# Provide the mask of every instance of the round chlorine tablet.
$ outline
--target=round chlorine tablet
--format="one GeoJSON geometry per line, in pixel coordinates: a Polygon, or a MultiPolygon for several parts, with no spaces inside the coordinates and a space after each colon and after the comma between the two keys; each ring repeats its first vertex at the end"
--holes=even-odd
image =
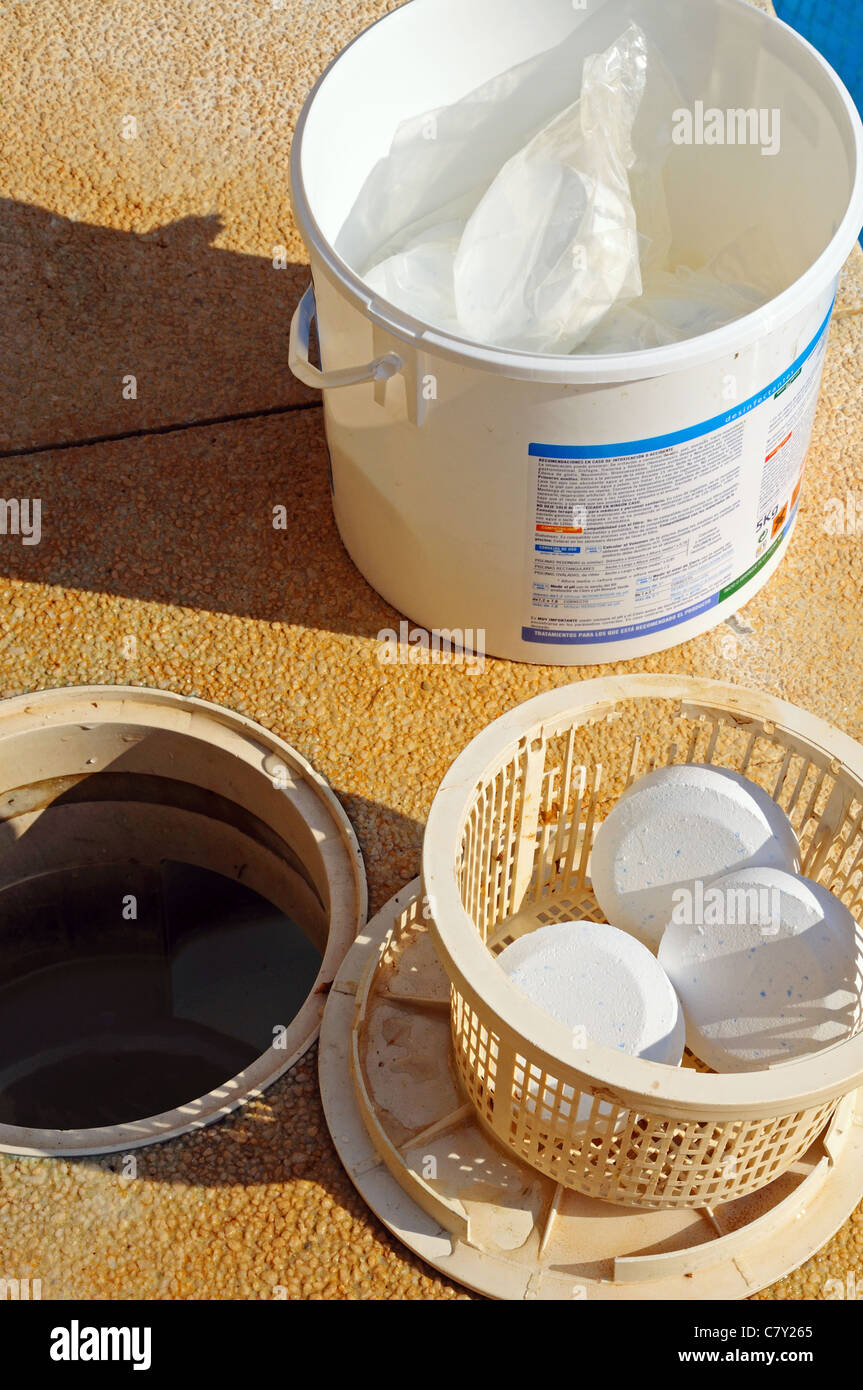
{"type": "Polygon", "coordinates": [[[656,951],[662,932],[681,896],[696,895],[698,888],[723,873],[760,864],[792,871],[799,867],[798,841],[786,814],[760,786],[730,770],[699,764],[687,764],[658,768],[630,785],[596,833],[590,864],[591,881],[598,904],[609,922],[635,936],[656,951]]]}
{"type": "Polygon", "coordinates": [[[683,1001],[689,1047],[716,1071],[758,1070],[814,1052],[850,1036],[861,1023],[861,969],[863,940],[848,909],[822,885],[794,874],[767,868],[754,868],[721,876],[707,888],[697,922],[670,921],[663,935],[658,955],[683,1001]]]}
{"type": "MultiPolygon", "coordinates": [[[[575,1052],[592,1044],[610,1048],[653,1061],[679,1066],[685,1043],[685,1026],[681,1007],[673,986],[654,956],[634,938],[603,923],[580,921],[548,924],[513,942],[496,959],[516,987],[529,999],[572,1029],[575,1052]]],[[[563,1084],[559,1114],[564,1120],[569,1117],[574,1088],[563,1084]]],[[[577,1121],[588,1119],[594,1100],[585,1094],[578,1102],[577,1121]]],[[[544,1118],[549,1119],[555,1097],[547,1090],[543,1096],[544,1118]]],[[[529,1096],[537,1097],[537,1082],[529,1082],[529,1096]]],[[[611,1115],[611,1107],[601,1102],[598,1113],[611,1115]]]]}

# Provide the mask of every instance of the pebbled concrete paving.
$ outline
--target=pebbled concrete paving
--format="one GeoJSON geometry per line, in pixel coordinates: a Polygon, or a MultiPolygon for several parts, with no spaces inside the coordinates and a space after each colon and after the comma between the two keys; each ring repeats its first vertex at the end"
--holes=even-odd
{"type": "MultiPolygon", "coordinates": [[[[574,672],[491,660],[480,675],[445,667],[390,667],[379,664],[377,634],[400,617],[359,577],[341,546],[331,515],[320,410],[33,456],[0,466],[0,489],[43,498],[43,539],[37,547],[4,537],[0,586],[0,694],[93,681],[141,683],[199,695],[251,715],[290,741],[331,781],[357,830],[367,867],[372,912],[417,872],[423,823],[435,788],[453,757],[483,725],[519,701],[572,679],[574,672]],[[273,507],[288,504],[287,530],[272,529],[273,507]],[[124,656],[129,634],[137,637],[135,661],[124,656]]],[[[139,1159],[139,1180],[127,1185],[104,1164],[0,1160],[0,1252],[4,1268],[31,1267],[46,1296],[272,1297],[274,1284],[298,1296],[450,1297],[455,1291],[403,1253],[363,1210],[332,1152],[307,1062],[246,1113],[194,1136],[148,1150],[139,1159]],[[220,1256],[212,1268],[201,1231],[220,1256]]],[[[778,693],[862,738],[860,595],[863,584],[863,535],[833,530],[836,499],[863,501],[863,457],[858,440],[863,411],[863,318],[852,314],[834,321],[798,526],[786,562],[738,621],[639,663],[579,670],[578,676],[642,669],[699,673],[778,693]]],[[[830,1246],[772,1291],[774,1298],[820,1297],[827,1279],[863,1275],[863,1206],[830,1246]]]]}
{"type": "Polygon", "coordinates": [[[290,215],[288,168],[293,129],[305,96],[324,67],[350,39],[394,6],[394,0],[364,0],[332,8],[313,0],[189,0],[153,6],[142,0],[78,0],[71,9],[56,0],[5,5],[0,37],[4,139],[0,153],[0,274],[4,287],[4,312],[0,320],[0,355],[8,365],[0,382],[0,449],[23,448],[271,407],[313,397],[289,374],[286,336],[292,307],[308,280],[307,257],[290,215]],[[137,399],[123,397],[123,377],[137,377],[137,399]]]}
{"type": "MultiPolygon", "coordinates": [[[[399,618],[352,569],[331,520],[321,411],[286,371],[288,312],[308,274],[287,210],[287,148],[300,103],[318,72],[347,39],[392,5],[354,4],[333,13],[319,3],[145,5],[78,0],[71,13],[50,2],[8,7],[0,55],[13,74],[3,107],[9,134],[0,155],[0,264],[11,305],[0,326],[0,353],[13,350],[13,366],[0,387],[0,448],[23,452],[0,462],[0,496],[41,496],[43,540],[32,548],[0,536],[0,695],[82,682],[130,682],[193,693],[247,713],[289,740],[329,778],[357,829],[369,876],[372,912],[417,872],[422,829],[434,789],[452,758],[485,723],[523,699],[573,679],[571,671],[491,661],[479,676],[444,667],[384,667],[377,660],[377,634],[399,618]],[[40,447],[280,406],[300,407],[267,417],[40,452],[40,447]],[[127,371],[139,376],[138,400],[123,400],[117,383],[127,371]],[[272,247],[284,244],[293,270],[272,269],[272,247]],[[273,530],[273,507],[287,506],[287,530],[273,530]],[[136,140],[122,141],[126,115],[138,120],[136,140]],[[126,658],[128,635],[137,637],[136,659],[126,658]]],[[[311,1054],[254,1106],[197,1135],[137,1153],[138,1178],[129,1184],[109,1160],[30,1162],[0,1156],[0,1272],[42,1278],[44,1298],[464,1297],[398,1246],[363,1206],[338,1163],[323,1122],[311,1054]]],[[[797,702],[862,739],[860,591],[863,586],[863,280],[859,250],[846,272],[833,326],[797,530],[784,566],[738,621],[652,659],[577,673],[641,670],[693,672],[755,686],[797,702]]],[[[828,1278],[863,1280],[863,1207],[808,1264],[761,1296],[783,1299],[823,1298],[828,1278]]]]}
{"type": "MultiPolygon", "coordinates": [[[[287,332],[292,309],[308,281],[307,254],[291,220],[288,186],[289,155],[294,127],[307,92],[326,65],[352,37],[394,7],[397,0],[366,0],[329,9],[318,0],[213,0],[151,6],[143,0],[78,0],[70,12],[57,0],[6,5],[0,33],[4,135],[0,156],[0,274],[4,288],[4,312],[0,319],[0,453],[236,414],[316,399],[287,370],[287,332]]],[[[840,290],[840,304],[863,308],[863,255],[858,251],[840,290]]]]}

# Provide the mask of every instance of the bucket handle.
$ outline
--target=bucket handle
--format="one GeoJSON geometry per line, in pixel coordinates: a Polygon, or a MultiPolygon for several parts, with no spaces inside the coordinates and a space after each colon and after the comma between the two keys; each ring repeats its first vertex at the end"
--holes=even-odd
{"type": "Polygon", "coordinates": [[[294,375],[304,384],[315,389],[329,389],[351,385],[367,381],[385,381],[401,370],[404,364],[401,358],[395,353],[389,353],[363,365],[330,371],[322,371],[309,362],[309,347],[311,326],[316,316],[315,288],[311,283],[297,305],[291,322],[289,344],[289,365],[294,375]]]}

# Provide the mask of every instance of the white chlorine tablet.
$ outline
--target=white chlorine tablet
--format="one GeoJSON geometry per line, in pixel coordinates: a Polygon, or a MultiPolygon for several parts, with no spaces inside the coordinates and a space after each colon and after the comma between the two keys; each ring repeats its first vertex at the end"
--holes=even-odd
{"type": "Polygon", "coordinates": [[[621,797],[595,835],[590,864],[591,881],[598,904],[610,923],[633,934],[655,950],[677,903],[720,874],[758,864],[794,871],[799,865],[799,848],[796,835],[785,813],[761,787],[731,770],[696,764],[660,768],[635,781],[621,797]]]}
{"type": "Polygon", "coordinates": [[[700,921],[690,924],[672,920],[664,932],[658,956],[683,1001],[689,1047],[716,1071],[754,1070],[809,1054],[849,1036],[860,1023],[861,939],[850,911],[822,885],[783,871],[756,868],[721,876],[705,892],[700,921]]]}
{"type": "MultiPolygon", "coordinates": [[[[573,1030],[574,1062],[579,1049],[595,1044],[657,1062],[678,1066],[684,1050],[685,1026],[680,1004],[672,985],[654,956],[632,937],[605,924],[581,921],[549,924],[515,941],[496,957],[500,966],[524,995],[573,1030]]],[[[576,1119],[585,1120],[591,1112],[592,1098],[585,1096],[580,1100],[576,1119]]],[[[567,1119],[574,1090],[564,1084],[561,1116],[567,1119]]],[[[543,1104],[550,1107],[553,1097],[546,1091],[543,1104]]],[[[537,1096],[536,1081],[529,1086],[530,1095],[537,1096]]],[[[603,1103],[599,1113],[610,1114],[612,1109],[603,1103]]]]}

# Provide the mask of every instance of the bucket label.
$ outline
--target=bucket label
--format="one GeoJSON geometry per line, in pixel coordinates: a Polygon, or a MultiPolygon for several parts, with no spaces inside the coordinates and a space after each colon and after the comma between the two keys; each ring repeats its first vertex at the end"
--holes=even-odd
{"type": "Polygon", "coordinates": [[[794,523],[831,315],[829,310],[816,335],[789,368],[759,393],[721,415],[674,433],[616,445],[566,446],[532,443],[529,448],[531,468],[529,621],[522,629],[522,639],[534,643],[586,645],[638,638],[684,623],[724,601],[750,581],[771,559],[794,523]],[[763,457],[760,472],[747,464],[754,451],[763,457]]]}

